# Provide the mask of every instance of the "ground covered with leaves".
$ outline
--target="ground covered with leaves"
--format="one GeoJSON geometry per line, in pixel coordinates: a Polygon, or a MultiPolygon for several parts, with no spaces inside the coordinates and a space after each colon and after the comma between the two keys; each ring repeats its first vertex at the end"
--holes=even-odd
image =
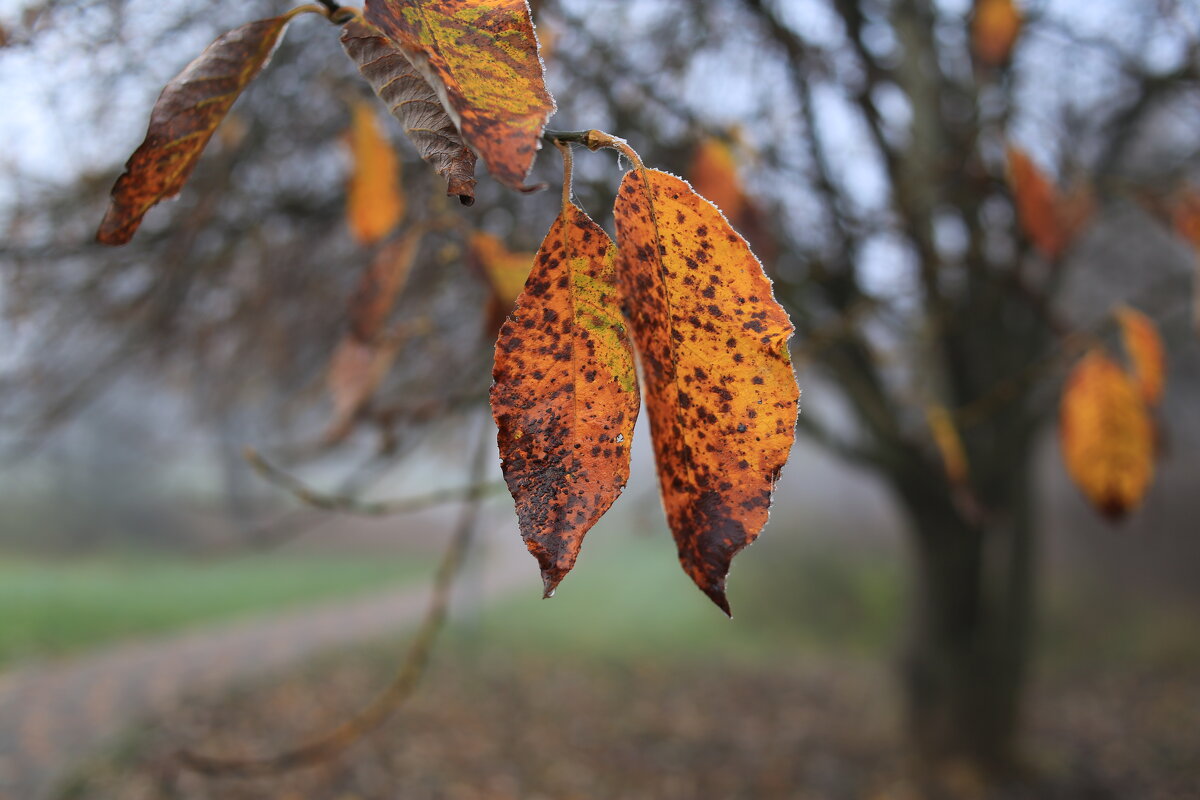
{"type": "MultiPolygon", "coordinates": [[[[347,656],[219,698],[198,698],[170,718],[154,722],[78,772],[62,796],[73,798],[233,800],[256,798],[459,798],[680,798],[915,798],[895,743],[893,695],[887,674],[859,657],[702,661],[672,657],[638,663],[548,654],[517,654],[459,644],[440,655],[426,685],[406,710],[339,760],[282,776],[262,779],[210,779],[178,771],[170,755],[184,746],[228,754],[265,753],[342,718],[386,681],[390,661],[380,652],[347,656]]],[[[1100,672],[1059,671],[1036,686],[1028,751],[1038,776],[1000,793],[983,793],[965,777],[953,785],[953,797],[1178,799],[1198,796],[1200,679],[1192,669],[1161,667],[1100,672]]]]}

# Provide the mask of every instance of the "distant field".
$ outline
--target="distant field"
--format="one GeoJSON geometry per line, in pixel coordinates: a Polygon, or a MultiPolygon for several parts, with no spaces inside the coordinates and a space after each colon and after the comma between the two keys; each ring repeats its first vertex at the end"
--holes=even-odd
{"type": "Polygon", "coordinates": [[[204,562],[169,556],[103,557],[83,560],[51,560],[0,554],[0,666],[21,657],[56,655],[126,637],[162,632],[197,623],[225,620],[252,613],[304,605],[335,597],[344,597],[407,581],[431,572],[429,558],[309,555],[286,555],[275,553],[204,562]]]}

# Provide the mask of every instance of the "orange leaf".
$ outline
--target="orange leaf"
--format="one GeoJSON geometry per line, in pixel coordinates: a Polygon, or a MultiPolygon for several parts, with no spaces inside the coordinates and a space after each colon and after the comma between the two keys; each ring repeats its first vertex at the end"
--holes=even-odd
{"type": "Polygon", "coordinates": [[[1007,62],[1021,29],[1022,23],[1021,13],[1013,0],[977,0],[972,28],[972,40],[974,52],[980,61],[993,66],[998,66],[1007,62]]]}
{"type": "Polygon", "coordinates": [[[463,205],[471,205],[474,201],[476,156],[464,143],[455,125],[431,86],[409,62],[400,49],[378,30],[356,17],[342,27],[341,41],[346,52],[358,66],[361,73],[403,127],[421,157],[446,179],[448,185],[447,194],[458,196],[463,205]]]}
{"type": "Polygon", "coordinates": [[[942,405],[931,405],[926,408],[926,418],[939,454],[948,480],[954,484],[964,484],[968,478],[969,470],[965,449],[958,431],[948,410],[942,405]]]}
{"type": "Polygon", "coordinates": [[[501,329],[496,345],[491,399],[506,482],[514,498],[523,538],[541,567],[547,597],[576,562],[584,535],[618,497],[629,475],[629,448],[640,403],[632,350],[622,320],[615,270],[616,249],[605,232],[574,205],[566,205],[551,227],[535,259],[532,272],[514,310],[501,329]]]}
{"type": "Polygon", "coordinates": [[[793,443],[799,393],[786,344],[794,330],[784,310],[774,301],[770,283],[745,241],[734,231],[715,206],[692,191],[687,183],[666,173],[639,167],[625,175],[614,208],[621,262],[621,284],[631,314],[630,324],[643,364],[649,414],[664,505],[684,570],[723,611],[730,613],[724,587],[732,557],[757,537],[768,516],[773,487],[793,443]]]}
{"type": "Polygon", "coordinates": [[[506,315],[520,295],[530,272],[536,254],[526,252],[510,251],[504,241],[497,236],[484,232],[476,231],[471,234],[468,247],[471,261],[484,276],[496,303],[506,315]]]}
{"type": "Polygon", "coordinates": [[[1196,252],[1193,267],[1194,272],[1193,283],[1193,321],[1195,329],[1200,333],[1200,193],[1192,189],[1186,189],[1176,196],[1171,208],[1173,224],[1178,234],[1188,241],[1196,252]]]}
{"type": "Polygon", "coordinates": [[[352,105],[352,121],[349,139],[353,160],[353,169],[347,191],[347,216],[350,228],[356,239],[365,244],[372,244],[388,234],[402,219],[406,202],[397,180],[399,168],[394,151],[382,133],[371,107],[360,101],[352,105]]]}
{"type": "Polygon", "coordinates": [[[385,336],[385,324],[410,271],[421,241],[420,233],[410,232],[382,249],[362,276],[349,305],[349,329],[334,351],[327,374],[327,383],[333,402],[333,417],[324,438],[327,444],[342,439],[350,430],[356,418],[372,397],[390,368],[400,348],[399,338],[385,336]]]}
{"type": "Polygon", "coordinates": [[[688,174],[690,182],[695,191],[713,202],[739,230],[745,229],[742,224],[748,201],[739,180],[736,161],[731,147],[724,141],[710,137],[702,140],[695,149],[688,174]]]}
{"type": "Polygon", "coordinates": [[[365,18],[393,41],[436,92],[446,110],[455,121],[465,143],[482,157],[493,177],[513,188],[522,189],[538,148],[546,120],[556,107],[545,86],[543,66],[538,54],[538,44],[526,0],[366,0],[365,18]]]}
{"type": "Polygon", "coordinates": [[[1164,390],[1166,369],[1164,347],[1156,326],[1146,315],[1128,306],[1122,306],[1115,311],[1121,332],[1123,344],[1131,365],[1133,377],[1143,399],[1148,407],[1158,406],[1164,390]]]}
{"type": "Polygon", "coordinates": [[[1097,509],[1112,519],[1118,519],[1142,501],[1153,476],[1154,435],[1151,421],[1137,386],[1121,367],[1098,349],[1084,357],[1069,375],[1062,397],[1060,411],[1060,444],[1065,465],[1072,478],[1097,509]]]}
{"type": "Polygon", "coordinates": [[[116,180],[108,209],[97,234],[97,240],[103,244],[122,245],[131,239],[149,209],[162,200],[176,195],[189,177],[208,141],[239,95],[267,62],[292,14],[252,22],[224,34],[211,44],[163,89],[154,107],[145,139],[126,163],[125,172],[116,180]]]}
{"type": "Polygon", "coordinates": [[[1088,193],[1079,188],[1065,199],[1022,149],[1009,145],[1008,152],[1009,175],[1020,227],[1035,247],[1049,260],[1056,261],[1082,228],[1090,215],[1091,201],[1088,193]]]}

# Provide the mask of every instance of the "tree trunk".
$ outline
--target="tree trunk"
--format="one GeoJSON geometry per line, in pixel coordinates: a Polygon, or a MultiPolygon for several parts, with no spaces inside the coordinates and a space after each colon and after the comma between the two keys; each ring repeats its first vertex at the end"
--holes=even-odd
{"type": "Polygon", "coordinates": [[[910,634],[902,668],[907,740],[922,776],[936,779],[967,774],[990,783],[1012,774],[1017,764],[1016,752],[1028,658],[1033,596],[1032,538],[1028,471],[1002,494],[1004,502],[979,515],[967,514],[943,496],[901,491],[910,520],[916,570],[910,634]]]}

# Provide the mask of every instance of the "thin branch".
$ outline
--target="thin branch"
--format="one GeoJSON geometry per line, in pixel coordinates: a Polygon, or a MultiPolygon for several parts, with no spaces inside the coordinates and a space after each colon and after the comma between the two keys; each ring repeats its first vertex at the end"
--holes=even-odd
{"type": "MultiPolygon", "coordinates": [[[[464,505],[457,526],[439,565],[432,588],[428,607],[420,628],[410,644],[403,662],[390,684],[369,704],[358,713],[325,735],[295,749],[264,758],[222,758],[185,751],[178,753],[179,761],[188,769],[211,776],[236,776],[243,777],[272,775],[320,763],[336,756],[380,726],[410,698],[424,675],[439,634],[444,629],[455,579],[460,572],[478,527],[480,497],[474,495],[464,505]]],[[[489,426],[481,425],[480,435],[471,459],[469,480],[473,485],[481,482],[488,464],[489,444],[489,426]]]]}

